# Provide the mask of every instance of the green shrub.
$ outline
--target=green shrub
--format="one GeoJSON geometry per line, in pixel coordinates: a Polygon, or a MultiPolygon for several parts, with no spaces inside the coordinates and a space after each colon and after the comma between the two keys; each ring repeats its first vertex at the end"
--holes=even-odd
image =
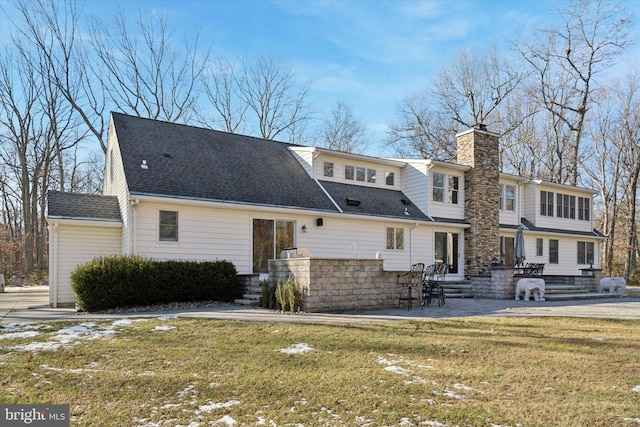
{"type": "Polygon", "coordinates": [[[71,285],[76,294],[77,304],[81,309],[91,311],[122,307],[165,303],[195,301],[230,301],[242,295],[241,284],[237,277],[237,271],[232,263],[225,261],[204,262],[188,261],[154,261],[147,258],[135,256],[109,256],[95,259],[87,264],[78,267],[71,275],[71,285]]]}
{"type": "Polygon", "coordinates": [[[274,310],[280,310],[275,294],[276,288],[277,287],[267,280],[262,280],[260,283],[261,289],[261,293],[260,306],[267,309],[274,310]]]}
{"type": "Polygon", "coordinates": [[[299,312],[302,308],[302,294],[293,277],[289,277],[284,283],[280,282],[277,285],[275,291],[275,296],[281,310],[284,311],[299,312]]]}

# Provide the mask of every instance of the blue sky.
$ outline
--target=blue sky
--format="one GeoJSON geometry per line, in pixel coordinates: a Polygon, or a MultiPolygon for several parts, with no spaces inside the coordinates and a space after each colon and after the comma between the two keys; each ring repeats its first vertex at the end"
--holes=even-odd
{"type": "MultiPolygon", "coordinates": [[[[322,0],[86,0],[84,11],[107,19],[118,7],[135,16],[139,10],[144,14],[156,9],[167,13],[175,35],[200,33],[200,46],[210,48],[213,55],[231,59],[243,57],[253,58],[265,54],[292,65],[300,82],[309,82],[311,86],[308,100],[318,114],[327,113],[337,101],[343,101],[351,107],[355,116],[365,124],[375,140],[382,139],[387,124],[395,118],[397,102],[412,92],[425,89],[441,68],[451,60],[459,48],[464,47],[482,52],[497,44],[501,53],[509,53],[509,40],[514,40],[520,35],[527,37],[536,27],[554,25],[558,2],[551,0],[430,0],[420,1],[346,0],[342,1],[322,0]]],[[[640,12],[640,1],[628,0],[629,8],[640,12]]]]}

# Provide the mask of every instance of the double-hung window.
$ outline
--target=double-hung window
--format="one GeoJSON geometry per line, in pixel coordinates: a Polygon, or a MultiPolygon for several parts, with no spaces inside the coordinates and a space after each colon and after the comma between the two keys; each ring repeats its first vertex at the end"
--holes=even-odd
{"type": "Polygon", "coordinates": [[[445,185],[445,175],[441,173],[433,173],[432,178],[432,184],[433,202],[439,202],[444,203],[445,185]]]}
{"type": "Polygon", "coordinates": [[[540,191],[540,215],[554,217],[554,192],[540,191]]]}
{"type": "Polygon", "coordinates": [[[449,176],[443,173],[434,172],[432,175],[432,200],[435,202],[454,204],[460,204],[460,178],[457,176],[449,176]]]}
{"type": "Polygon", "coordinates": [[[404,228],[399,228],[387,227],[387,249],[394,250],[404,250],[404,228]]]}
{"type": "Polygon", "coordinates": [[[589,264],[593,264],[594,260],[594,243],[590,242],[578,241],[577,244],[577,263],[586,265],[589,264]]]}
{"type": "Polygon", "coordinates": [[[578,197],[578,220],[590,221],[590,205],[591,200],[588,198],[578,197]]]}
{"type": "Polygon", "coordinates": [[[552,264],[558,264],[559,262],[559,241],[554,239],[550,239],[549,242],[549,263],[552,264]]]}
{"type": "Polygon", "coordinates": [[[505,210],[515,212],[515,197],[516,191],[515,186],[511,185],[505,185],[500,185],[499,210],[505,210]]]}
{"type": "Polygon", "coordinates": [[[455,176],[448,176],[448,203],[453,204],[458,204],[459,186],[459,177],[455,176]]]}
{"type": "Polygon", "coordinates": [[[178,211],[164,211],[160,210],[159,213],[159,241],[169,241],[178,242],[178,211]]]}

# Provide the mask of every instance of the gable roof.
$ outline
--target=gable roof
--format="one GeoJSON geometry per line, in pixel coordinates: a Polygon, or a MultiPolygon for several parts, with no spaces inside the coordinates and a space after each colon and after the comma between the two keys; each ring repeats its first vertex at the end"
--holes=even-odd
{"type": "Polygon", "coordinates": [[[288,149],[290,144],[189,126],[112,113],[113,122],[123,161],[127,183],[131,194],[150,195],[216,201],[329,211],[336,211],[335,206],[314,180],[310,177],[288,149]],[[144,160],[148,168],[140,167],[144,160]]]}
{"type": "Polygon", "coordinates": [[[76,193],[72,193],[48,190],[47,211],[47,218],[96,220],[120,222],[121,218],[117,196],[108,196],[92,194],[76,193]]]}
{"type": "Polygon", "coordinates": [[[428,221],[433,221],[416,207],[404,193],[400,191],[374,187],[355,185],[330,181],[321,181],[321,185],[325,188],[342,211],[347,213],[390,217],[428,221]]]}

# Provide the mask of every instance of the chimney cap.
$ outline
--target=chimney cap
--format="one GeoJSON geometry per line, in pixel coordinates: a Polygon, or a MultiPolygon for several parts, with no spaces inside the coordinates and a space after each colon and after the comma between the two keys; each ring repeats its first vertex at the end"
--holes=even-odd
{"type": "Polygon", "coordinates": [[[477,130],[487,131],[487,125],[483,123],[478,123],[474,125],[474,128],[479,129],[477,130]]]}

